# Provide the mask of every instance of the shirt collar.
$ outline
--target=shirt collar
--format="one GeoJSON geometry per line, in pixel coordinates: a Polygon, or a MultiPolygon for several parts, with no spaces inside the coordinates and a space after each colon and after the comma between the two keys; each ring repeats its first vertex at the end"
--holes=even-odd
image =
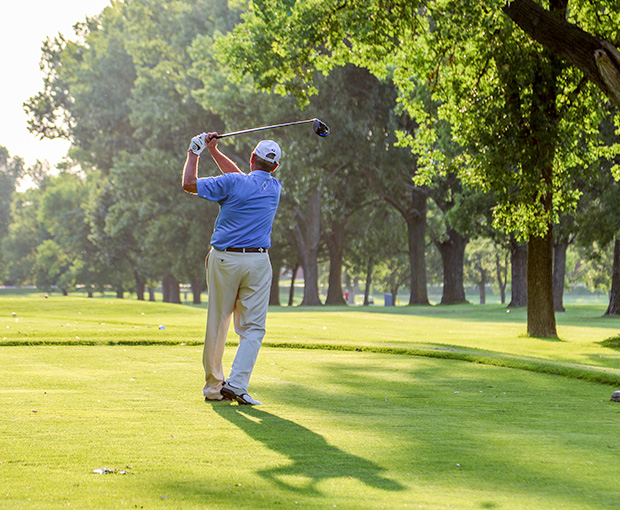
{"type": "Polygon", "coordinates": [[[272,173],[261,170],[255,170],[251,171],[250,175],[254,175],[263,178],[271,178],[271,174],[272,173]]]}

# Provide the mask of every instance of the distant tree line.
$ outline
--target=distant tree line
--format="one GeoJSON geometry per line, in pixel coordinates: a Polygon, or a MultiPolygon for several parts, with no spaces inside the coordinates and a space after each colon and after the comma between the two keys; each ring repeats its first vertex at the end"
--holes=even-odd
{"type": "MultiPolygon", "coordinates": [[[[279,304],[278,277],[284,268],[304,275],[303,305],[345,305],[343,288],[365,288],[364,303],[368,303],[370,286],[395,295],[399,288],[409,289],[409,305],[427,305],[429,283],[442,283],[441,305],[465,303],[465,284],[477,284],[484,302],[484,288],[492,281],[509,306],[528,306],[528,333],[539,336],[555,335],[554,311],[561,311],[565,281],[581,281],[610,293],[609,314],[620,314],[620,201],[614,176],[618,149],[614,95],[576,63],[567,64],[521,27],[523,0],[504,10],[501,3],[381,1],[308,3],[265,0],[260,2],[215,0],[115,2],[97,16],[75,25],[75,34],[47,39],[42,46],[43,89],[25,104],[32,131],[42,137],[69,139],[72,147],[63,165],[51,172],[42,162],[26,169],[20,159],[1,149],[0,274],[5,284],[57,287],[67,292],[79,286],[92,293],[106,287],[150,299],[161,284],[166,302],[180,302],[180,282],[191,284],[195,304],[204,288],[204,258],[218,207],[183,193],[180,184],[181,168],[190,137],[205,130],[227,131],[317,116],[330,125],[333,134],[322,139],[300,126],[271,133],[285,151],[278,175],[285,187],[273,234],[274,304],[279,304]],[[319,294],[319,266],[328,265],[327,296],[319,294]],[[35,186],[18,192],[17,182],[26,174],[35,186]]],[[[568,11],[568,1],[550,11],[536,12],[542,20],[551,15],[600,33],[600,41],[620,39],[616,26],[597,26],[600,13],[568,11]]],[[[249,135],[222,140],[223,149],[244,168],[257,137],[249,135]]],[[[206,155],[200,163],[200,175],[215,175],[216,167],[206,155]]],[[[618,18],[618,12],[602,4],[606,16],[618,18]]]]}

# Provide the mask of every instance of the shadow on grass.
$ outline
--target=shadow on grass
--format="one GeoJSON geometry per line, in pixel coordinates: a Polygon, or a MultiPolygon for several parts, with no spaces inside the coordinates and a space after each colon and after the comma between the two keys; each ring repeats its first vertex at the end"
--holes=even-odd
{"type": "Polygon", "coordinates": [[[616,336],[608,338],[608,339],[598,342],[601,346],[611,349],[618,350],[620,350],[620,335],[616,335],[616,336]]]}
{"type": "Polygon", "coordinates": [[[349,478],[356,479],[371,487],[387,491],[401,491],[405,488],[398,483],[382,476],[383,468],[370,461],[343,451],[331,445],[320,435],[294,422],[253,407],[224,406],[214,407],[214,411],[246,433],[250,437],[276,452],[287,457],[291,463],[285,465],[257,471],[259,475],[282,489],[309,495],[315,495],[321,493],[317,486],[321,481],[336,478],[349,478]]]}

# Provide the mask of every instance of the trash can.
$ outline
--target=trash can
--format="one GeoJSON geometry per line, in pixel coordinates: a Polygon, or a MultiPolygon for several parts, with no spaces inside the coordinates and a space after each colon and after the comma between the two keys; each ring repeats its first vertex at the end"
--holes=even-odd
{"type": "Polygon", "coordinates": [[[385,293],[384,296],[384,306],[392,306],[394,305],[393,301],[393,297],[391,293],[385,293]]]}

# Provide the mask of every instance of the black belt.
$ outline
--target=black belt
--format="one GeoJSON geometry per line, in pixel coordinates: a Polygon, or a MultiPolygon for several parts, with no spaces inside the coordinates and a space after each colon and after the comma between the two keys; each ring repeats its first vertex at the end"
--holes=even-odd
{"type": "Polygon", "coordinates": [[[229,247],[224,250],[225,251],[229,252],[250,253],[267,253],[269,249],[260,247],[258,248],[243,248],[229,247]]]}

